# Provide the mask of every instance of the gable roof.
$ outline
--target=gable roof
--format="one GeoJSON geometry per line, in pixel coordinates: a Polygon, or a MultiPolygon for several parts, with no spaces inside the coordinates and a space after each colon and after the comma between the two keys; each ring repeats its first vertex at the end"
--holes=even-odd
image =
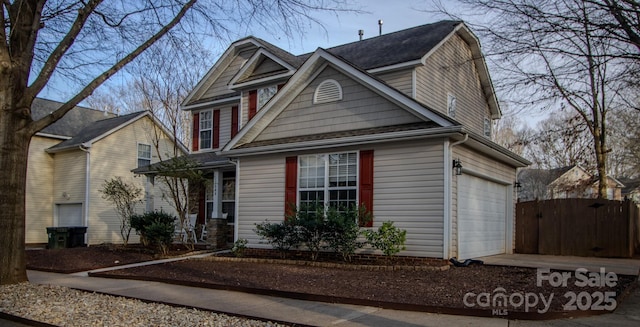
{"type": "MultiPolygon", "coordinates": [[[[59,120],[41,130],[38,134],[47,136],[64,138],[66,139],[72,137],[77,134],[83,129],[91,125],[95,122],[107,118],[115,117],[115,114],[80,106],[77,106],[72,109],[59,120]]],[[[31,109],[33,119],[37,120],[46,116],[59,108],[63,103],[56,101],[40,98],[35,98],[32,104],[31,109]]]]}
{"type": "MultiPolygon", "coordinates": [[[[445,20],[438,22],[419,26],[329,48],[325,50],[335,56],[362,70],[372,73],[419,65],[423,65],[431,54],[443,43],[456,34],[460,35],[470,47],[491,112],[494,119],[500,118],[501,113],[490,76],[478,40],[462,21],[445,20]]],[[[268,42],[256,37],[250,36],[233,43],[186,98],[181,105],[183,109],[192,105],[209,102],[204,99],[192,99],[205,88],[216,75],[221,73],[226,68],[231,57],[241,49],[251,45],[266,49],[268,53],[273,54],[294,68],[300,68],[315,52],[296,56],[268,42]]],[[[278,75],[272,78],[280,78],[284,76],[278,75]]]]}
{"type": "Polygon", "coordinates": [[[394,88],[389,86],[374,76],[322,49],[318,48],[314,53],[294,74],[284,86],[247,124],[222,150],[222,152],[228,151],[253,141],[287,106],[301,90],[305,88],[312,80],[311,75],[329,65],[392,102],[419,118],[433,122],[436,127],[450,127],[459,125],[456,121],[428,108],[394,88]]]}

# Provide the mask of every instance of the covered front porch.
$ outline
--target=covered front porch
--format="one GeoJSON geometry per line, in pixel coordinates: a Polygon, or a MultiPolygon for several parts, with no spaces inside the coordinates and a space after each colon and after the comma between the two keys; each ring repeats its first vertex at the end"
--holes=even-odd
{"type": "MultiPolygon", "coordinates": [[[[227,158],[217,156],[212,152],[205,152],[192,154],[164,161],[148,166],[135,169],[133,173],[146,176],[145,197],[146,211],[153,211],[153,196],[150,191],[155,184],[164,182],[158,176],[179,178],[187,180],[188,189],[185,193],[187,198],[185,208],[188,212],[188,226],[184,226],[191,232],[195,234],[193,238],[194,243],[208,243],[220,248],[234,242],[236,215],[237,208],[236,203],[236,164],[227,158]]],[[[172,193],[176,191],[170,187],[159,186],[163,191],[163,196],[171,196],[164,192],[172,193]]]]}

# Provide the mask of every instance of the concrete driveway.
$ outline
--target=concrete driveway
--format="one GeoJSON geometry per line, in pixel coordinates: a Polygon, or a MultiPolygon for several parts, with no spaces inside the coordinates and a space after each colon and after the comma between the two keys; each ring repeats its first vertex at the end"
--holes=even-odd
{"type": "Polygon", "coordinates": [[[640,271],[640,259],[610,258],[587,257],[542,255],[532,254],[503,254],[478,258],[488,265],[511,266],[537,268],[545,268],[561,270],[574,271],[579,268],[584,268],[591,272],[600,272],[600,268],[604,268],[606,272],[613,272],[619,275],[627,275],[638,276],[640,271]]]}

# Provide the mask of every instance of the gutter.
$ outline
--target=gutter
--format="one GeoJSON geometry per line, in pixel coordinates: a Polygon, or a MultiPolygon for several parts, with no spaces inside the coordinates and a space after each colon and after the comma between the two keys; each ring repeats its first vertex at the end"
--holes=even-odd
{"type": "MultiPolygon", "coordinates": [[[[82,143],[79,147],[80,150],[86,153],[85,189],[84,210],[84,222],[86,227],[89,227],[89,223],[88,219],[89,215],[90,193],[89,188],[90,190],[90,157],[91,151],[90,153],[91,143],[82,143]]],[[[84,241],[88,246],[88,232],[83,236],[85,237],[84,241]]]]}

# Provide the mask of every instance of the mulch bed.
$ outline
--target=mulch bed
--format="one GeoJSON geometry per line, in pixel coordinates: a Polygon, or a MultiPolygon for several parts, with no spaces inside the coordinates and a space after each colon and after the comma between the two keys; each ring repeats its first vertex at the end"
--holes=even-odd
{"type": "MultiPolygon", "coordinates": [[[[637,283],[636,276],[619,276],[616,285],[612,287],[580,287],[575,284],[575,272],[570,272],[572,277],[566,287],[553,287],[547,282],[537,287],[537,269],[473,264],[467,267],[443,266],[443,260],[422,258],[396,258],[391,261],[366,255],[354,258],[354,263],[344,264],[329,255],[321,256],[320,265],[306,261],[306,253],[292,253],[283,261],[278,253],[261,252],[266,259],[259,259],[261,251],[248,252],[250,258],[240,258],[236,260],[227,255],[195,260],[188,260],[98,273],[91,276],[157,281],[206,288],[222,289],[318,301],[366,305],[388,308],[454,314],[485,316],[499,316],[512,319],[545,319],[575,317],[611,312],[604,310],[565,310],[564,306],[571,300],[565,295],[570,292],[588,294],[588,300],[597,301],[597,293],[614,292],[618,306],[637,283]],[[507,295],[505,305],[490,303],[487,307],[484,301],[488,298],[493,299],[496,294],[507,295]],[[538,299],[538,303],[529,307],[516,303],[527,296],[538,299]],[[552,294],[551,304],[546,312],[541,296],[547,301],[552,294]],[[322,267],[322,262],[330,264],[330,268],[322,267]],[[385,268],[379,265],[383,262],[390,265],[385,268]]],[[[106,246],[83,248],[28,251],[29,269],[65,271],[81,271],[115,265],[116,260],[123,264],[154,259],[154,255],[141,249],[106,246]]],[[[178,248],[174,254],[180,254],[178,248]]]]}
{"type": "MultiPolygon", "coordinates": [[[[57,249],[39,249],[26,251],[27,263],[27,269],[61,273],[72,273],[128,264],[159,259],[163,257],[154,253],[153,249],[145,248],[138,244],[131,244],[125,248],[121,245],[105,244],[93,246],[57,249]]],[[[171,257],[183,255],[190,252],[186,247],[179,245],[173,245],[168,253],[167,257],[171,257]]]]}

